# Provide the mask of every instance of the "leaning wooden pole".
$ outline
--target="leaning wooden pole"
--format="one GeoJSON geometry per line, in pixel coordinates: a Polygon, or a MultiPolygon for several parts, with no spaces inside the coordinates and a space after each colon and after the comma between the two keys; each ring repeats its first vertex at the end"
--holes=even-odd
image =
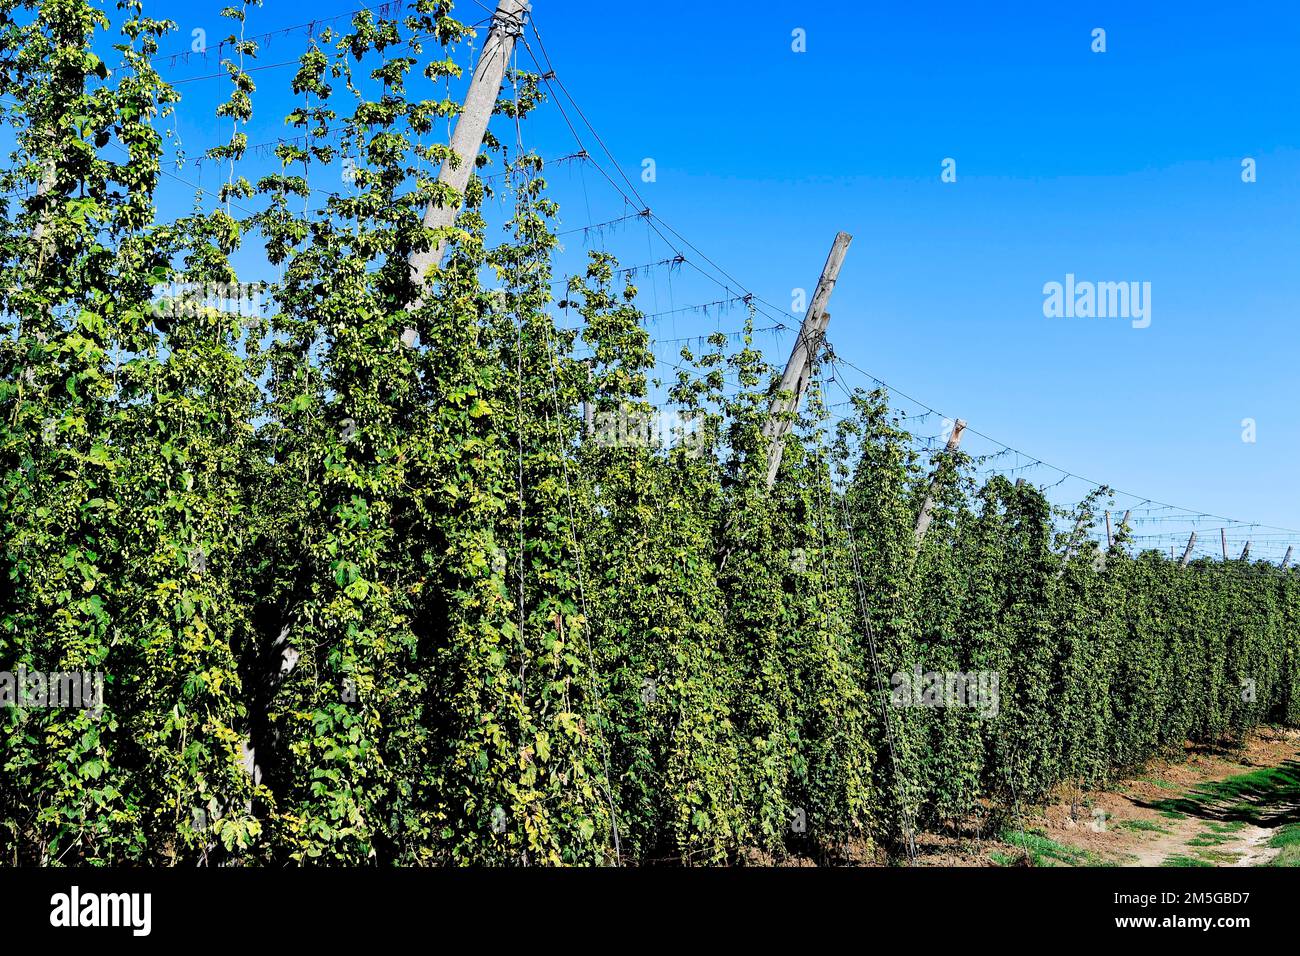
{"type": "MultiPolygon", "coordinates": [[[[531,7],[531,0],[499,0],[495,13],[450,143],[454,156],[443,163],[438,176],[439,186],[452,193],[451,201],[427,203],[422,225],[427,229],[450,226],[454,223],[493,112],[516,40],[522,35],[525,18],[531,7]]],[[[272,647],[266,676],[270,686],[284,679],[297,663],[300,654],[291,644],[287,625],[272,647]]],[[[446,238],[440,237],[433,249],[412,253],[408,260],[412,280],[424,295],[428,290],[427,273],[431,267],[440,264],[446,245],[446,238]]],[[[263,768],[256,749],[263,744],[249,737],[242,745],[245,767],[256,782],[261,776],[263,768]]]]}
{"type": "Polygon", "coordinates": [[[1186,567],[1191,557],[1197,539],[1197,535],[1194,530],[1190,535],[1186,547],[1179,564],[1180,567],[1186,567]]]}
{"type": "MultiPolygon", "coordinates": [[[[460,114],[453,132],[450,145],[455,157],[443,162],[437,183],[455,196],[443,202],[430,201],[424,210],[423,227],[429,229],[451,226],[454,222],[484,139],[517,39],[523,35],[523,23],[532,6],[530,0],[499,0],[460,114]]],[[[414,282],[422,289],[427,290],[426,274],[431,267],[441,263],[446,244],[446,237],[440,237],[433,248],[412,254],[408,261],[414,282]]]]}
{"type": "Polygon", "coordinates": [[[919,547],[933,519],[933,512],[943,461],[950,459],[957,451],[967,423],[959,418],[955,423],[951,434],[948,439],[943,455],[943,459],[937,465],[925,499],[919,512],[915,528],[916,543],[919,547]]]}
{"type": "Polygon", "coordinates": [[[1289,566],[1292,556],[1293,550],[1293,546],[1288,546],[1281,563],[1281,568],[1285,570],[1289,566]]]}
{"type": "Polygon", "coordinates": [[[1247,560],[1249,556],[1250,546],[1251,542],[1247,541],[1240,556],[1239,560],[1243,561],[1247,560]]]}
{"type": "Polygon", "coordinates": [[[763,432],[768,441],[768,461],[767,488],[773,487],[782,460],[784,439],[791,427],[793,414],[797,412],[830,317],[826,310],[852,237],[849,233],[841,232],[836,235],[778,387],[778,391],[771,404],[763,432]]]}

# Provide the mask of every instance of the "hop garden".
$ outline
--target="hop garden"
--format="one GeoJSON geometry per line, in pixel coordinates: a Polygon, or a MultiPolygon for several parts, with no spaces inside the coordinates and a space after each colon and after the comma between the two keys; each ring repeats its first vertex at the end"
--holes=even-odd
{"type": "MultiPolygon", "coordinates": [[[[1092,788],[1190,741],[1235,741],[1261,722],[1300,723],[1300,586],[1293,571],[1246,559],[1182,561],[1135,546],[1124,523],[1106,550],[1089,535],[1110,495],[1103,487],[1065,515],[1034,484],[982,473],[964,453],[922,455],[885,391],[853,391],[848,417],[831,416],[835,352],[823,341],[771,489],[765,429],[783,359],[719,333],[666,369],[656,360],[633,282],[601,251],[577,275],[554,274],[557,213],[542,160],[488,138],[464,196],[448,195],[432,173],[455,154],[434,135],[459,105],[412,91],[462,71],[451,51],[468,35],[445,1],[417,0],[391,16],[366,11],[311,38],[287,81],[295,101],[273,173],[244,178],[257,44],[242,37],[254,0],[229,7],[229,96],[210,121],[231,135],[206,158],[228,169],[215,201],[166,217],[157,202],[169,120],[184,104],[155,61],[174,25],[125,0],[112,19],[89,0],[2,0],[0,99],[12,148],[0,177],[0,671],[104,674],[102,709],[8,707],[0,710],[0,857],[8,864],[186,865],[731,864],[750,852],[836,861],[864,847],[882,859],[905,857],[917,831],[980,814],[1010,815],[1062,785],[1092,788]],[[894,707],[890,680],[917,671],[997,674],[998,707],[894,707]],[[690,441],[617,441],[588,421],[689,421],[690,441]],[[357,162],[347,195],[319,190],[344,151],[357,162]],[[256,284],[263,310],[192,291],[256,284]],[[461,204],[453,227],[425,228],[427,204],[461,204]],[[241,257],[254,251],[274,268],[274,281],[240,275],[241,257]],[[446,254],[421,276],[408,263],[442,243],[446,254]],[[933,489],[933,522],[918,543],[917,514],[933,489]],[[159,288],[182,289],[187,305],[160,307],[159,288]],[[488,223],[502,203],[509,210],[504,239],[488,223]]],[[[542,76],[516,69],[496,108],[508,124],[525,118],[544,96],[542,76]]]]}

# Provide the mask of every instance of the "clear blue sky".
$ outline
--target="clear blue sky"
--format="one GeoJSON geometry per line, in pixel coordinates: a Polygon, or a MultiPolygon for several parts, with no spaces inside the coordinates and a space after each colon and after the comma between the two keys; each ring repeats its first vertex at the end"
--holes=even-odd
{"type": "MultiPolygon", "coordinates": [[[[1133,493],[1213,513],[1300,529],[1300,422],[1294,399],[1300,292],[1300,3],[829,3],[534,0],[534,17],[557,73],[654,212],[760,297],[789,311],[794,287],[812,288],[836,230],[855,237],[832,302],[831,339],[844,357],[906,393],[1032,456],[1133,493]],[[1150,282],[1152,324],[1143,330],[1120,318],[1045,318],[1042,286],[1069,273],[1081,280],[1150,282]],[[957,182],[940,181],[943,159],[956,160],[957,182]],[[1257,183],[1241,182],[1245,157],[1256,160],[1257,183]],[[1257,442],[1242,442],[1244,418],[1256,419],[1257,442]],[[1106,30],[1106,52],[1092,52],[1094,28],[1106,30]],[[656,182],[641,182],[645,158],[656,161],[656,182]],[[795,29],[806,31],[806,53],[791,50],[795,29]]],[[[592,165],[572,165],[551,175],[566,230],[623,215],[625,203],[592,165]]],[[[642,308],[651,314],[728,296],[685,267],[653,270],[642,282],[642,308]]],[[[219,78],[182,82],[181,136],[191,157],[219,140],[210,111],[226,91],[219,78]]],[[[248,33],[259,34],[356,10],[360,0],[272,0],[250,16],[248,33]]],[[[571,260],[588,244],[606,243],[628,265],[659,261],[673,252],[636,220],[608,236],[566,235],[571,260]]],[[[252,143],[281,136],[291,67],[259,71],[252,143]]],[[[150,3],[182,28],[165,51],[184,49],[195,26],[221,36],[220,2],[150,3]]],[[[524,142],[549,159],[577,150],[558,110],[547,105],[523,127],[524,142]]],[[[653,331],[664,339],[741,326],[741,310],[656,318],[653,331]]],[[[273,65],[298,56],[307,35],[300,30],[275,37],[258,60],[273,65]]],[[[218,69],[214,57],[165,66],[172,80],[202,77],[218,69]]],[[[1233,531],[1234,542],[1254,536],[1258,555],[1281,554],[1283,538],[1233,531]]],[[[217,171],[186,164],[181,176],[215,189],[217,171]]],[[[1089,487],[1071,479],[1052,491],[1058,501],[1079,500],[1089,487]]],[[[456,13],[467,22],[486,16],[475,0],[460,0],[456,13]]],[[[761,340],[780,364],[790,340],[773,334],[761,340]]],[[[1039,468],[1020,474],[1051,485],[1061,474],[1039,468]]],[[[968,450],[983,454],[998,448],[972,434],[968,450]]],[[[1148,534],[1184,526],[1155,520],[1139,531],[1148,534]]],[[[1007,455],[1005,468],[1029,461],[1007,455]]]]}

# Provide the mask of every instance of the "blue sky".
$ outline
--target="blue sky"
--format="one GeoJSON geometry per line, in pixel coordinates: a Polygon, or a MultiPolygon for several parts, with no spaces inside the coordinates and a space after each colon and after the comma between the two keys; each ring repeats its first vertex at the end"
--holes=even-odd
{"type": "MultiPolygon", "coordinates": [[[[534,19],[558,76],[652,210],[745,287],[779,309],[790,310],[794,288],[811,289],[836,231],[855,237],[832,301],[830,336],[841,356],[907,394],[1030,456],[1003,455],[997,466],[1008,469],[1040,459],[1130,493],[1214,514],[1300,530],[1300,424],[1294,402],[1300,267],[1300,6],[1293,3],[941,3],[910,4],[639,2],[534,0],[534,19]],[[1138,330],[1123,318],[1046,318],[1042,286],[1069,273],[1081,280],[1151,283],[1151,325],[1138,330]],[[1257,182],[1242,183],[1242,160],[1255,159],[1257,182]],[[945,158],[955,159],[957,182],[940,181],[945,158]],[[1106,52],[1092,52],[1095,28],[1105,29],[1106,52]],[[1241,440],[1246,418],[1255,419],[1256,442],[1241,440]],[[646,158],[655,160],[655,182],[640,178],[646,158]],[[805,31],[806,52],[792,50],[794,30],[805,31]]],[[[649,270],[640,302],[661,340],[741,327],[743,311],[686,307],[735,295],[687,268],[649,270]]],[[[219,140],[211,111],[226,90],[211,56],[164,66],[184,94],[178,131],[191,158],[219,140]]],[[[550,176],[566,230],[618,218],[630,208],[590,162],[558,168],[550,176]]],[[[674,251],[639,220],[612,231],[566,234],[566,263],[578,262],[585,245],[606,246],[628,266],[659,261],[674,251]]],[[[250,15],[248,33],[260,34],[350,12],[359,0],[272,0],[250,15]]],[[[282,136],[290,67],[259,70],[251,142],[282,136]]],[[[560,112],[550,103],[525,124],[524,144],[550,159],[578,150],[560,112]]],[[[222,36],[218,2],[150,4],[182,29],[164,51],[184,50],[194,27],[222,36]]],[[[1140,535],[1211,528],[1216,551],[1220,520],[1179,523],[1175,512],[1142,505],[1140,535]]],[[[307,34],[298,29],[273,38],[258,62],[272,65],[298,56],[307,34]]],[[[1289,536],[1263,528],[1229,532],[1234,544],[1252,537],[1257,556],[1280,555],[1289,536]]],[[[1072,477],[1052,489],[1057,501],[1078,501],[1090,486],[1072,477]]],[[[179,175],[215,189],[218,172],[189,163],[179,175]]],[[[790,337],[773,333],[759,339],[782,364],[790,337]]],[[[1037,467],[1016,473],[1053,486],[1062,473],[1037,467]]],[[[467,22],[486,16],[475,0],[461,0],[456,13],[467,22]]],[[[970,433],[965,447],[980,455],[1002,447],[970,433]]],[[[917,432],[938,434],[938,419],[917,419],[917,432]]],[[[848,370],[849,385],[868,381],[848,370]]]]}

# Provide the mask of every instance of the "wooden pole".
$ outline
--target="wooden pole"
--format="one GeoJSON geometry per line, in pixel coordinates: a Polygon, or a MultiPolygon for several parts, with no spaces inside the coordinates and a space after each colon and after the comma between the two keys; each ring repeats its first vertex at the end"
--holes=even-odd
{"type": "Polygon", "coordinates": [[[1250,547],[1250,541],[1247,541],[1244,547],[1239,560],[1244,561],[1248,559],[1250,547]]]}
{"type": "Polygon", "coordinates": [[[1287,550],[1281,563],[1281,568],[1285,570],[1289,565],[1292,555],[1293,546],[1288,546],[1287,550]]]}
{"type": "Polygon", "coordinates": [[[1189,539],[1179,565],[1181,567],[1186,567],[1192,554],[1197,537],[1196,532],[1194,531],[1190,533],[1189,539]]]}
{"type": "MultiPolygon", "coordinates": [[[[1107,550],[1099,553],[1094,565],[1096,571],[1101,571],[1105,568],[1109,552],[1115,547],[1115,538],[1112,531],[1110,514],[1108,510],[1105,515],[1108,546],[1107,550]]],[[[1121,531],[1127,527],[1131,513],[1131,509],[1125,511],[1119,526],[1121,531]]],[[[1172,556],[1172,545],[1171,547],[1171,558],[1172,556]]]]}
{"type": "MultiPolygon", "coordinates": [[[[919,547],[928,528],[932,521],[932,513],[934,505],[934,499],[938,489],[939,476],[942,465],[942,459],[936,466],[927,494],[919,513],[915,528],[916,543],[919,547]]],[[[965,420],[957,419],[943,453],[943,458],[950,458],[958,449],[966,424],[965,420]]]]}
{"type": "Polygon", "coordinates": [[[595,411],[596,395],[592,386],[596,364],[596,358],[591,358],[581,362],[587,373],[588,386],[592,388],[592,394],[583,400],[582,407],[584,426],[584,435],[589,438],[595,433],[595,411]]]}
{"type": "Polygon", "coordinates": [[[777,394],[773,399],[763,433],[768,440],[768,465],[767,488],[773,487],[783,454],[783,440],[791,426],[790,416],[798,410],[816,352],[828,326],[830,317],[826,310],[852,237],[848,233],[838,232],[834,240],[780,382],[777,394]]]}
{"type": "MultiPolygon", "coordinates": [[[[522,36],[524,20],[531,7],[531,0],[499,0],[493,19],[451,140],[451,147],[457,159],[444,161],[439,173],[438,183],[455,194],[454,202],[441,204],[430,201],[424,210],[423,227],[429,229],[453,225],[471,175],[517,39],[522,36]]],[[[440,264],[446,243],[441,237],[433,249],[414,253],[407,259],[412,278],[423,294],[428,292],[426,273],[432,266],[440,264]]],[[[287,627],[274,647],[292,651],[292,660],[286,659],[287,667],[282,667],[279,660],[271,661],[281,680],[297,663],[298,653],[286,644],[287,627]]],[[[243,745],[247,769],[257,779],[261,772],[255,749],[258,742],[250,740],[243,745]]]]}
{"type": "Polygon", "coordinates": [[[1226,529],[1221,528],[1221,542],[1222,556],[1224,561],[1228,560],[1228,556],[1226,544],[1226,529]]]}
{"type": "MultiPolygon", "coordinates": [[[[54,188],[56,172],[53,163],[47,162],[44,167],[42,176],[37,186],[36,195],[37,199],[42,199],[54,188]]],[[[31,239],[34,244],[39,245],[44,237],[46,216],[43,203],[41,203],[38,213],[38,217],[31,233],[31,239]]]]}
{"type": "MultiPolygon", "coordinates": [[[[429,202],[424,210],[423,227],[429,229],[451,226],[454,222],[471,175],[517,39],[522,36],[524,21],[531,8],[531,0],[499,0],[473,77],[453,133],[450,145],[456,158],[443,161],[437,183],[455,193],[455,200],[444,203],[429,202]]],[[[440,238],[434,248],[412,254],[408,260],[413,280],[422,290],[427,292],[426,274],[430,267],[440,264],[447,240],[440,238]]]]}

